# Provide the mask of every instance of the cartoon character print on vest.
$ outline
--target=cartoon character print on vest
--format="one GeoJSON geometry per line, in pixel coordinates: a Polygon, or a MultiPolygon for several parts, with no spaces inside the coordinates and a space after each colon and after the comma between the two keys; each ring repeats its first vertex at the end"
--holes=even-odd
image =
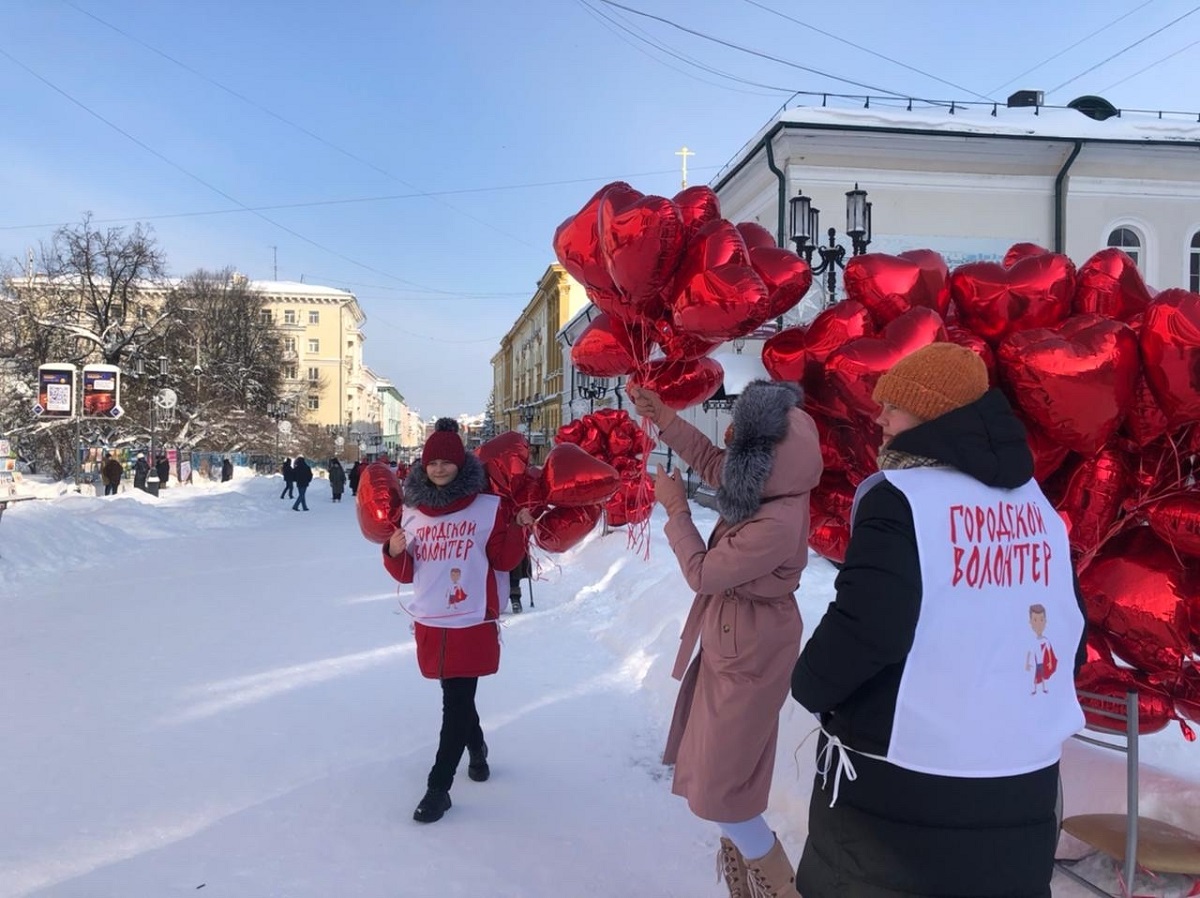
{"type": "Polygon", "coordinates": [[[456,606],[464,602],[468,597],[461,583],[461,568],[455,567],[449,570],[450,584],[447,590],[447,608],[452,609],[456,606]]]}
{"type": "Polygon", "coordinates": [[[1026,655],[1025,670],[1033,673],[1033,684],[1031,695],[1037,695],[1039,685],[1042,693],[1048,693],[1047,682],[1057,669],[1058,663],[1052,644],[1045,634],[1047,624],[1045,607],[1041,604],[1034,604],[1029,607],[1029,623],[1035,635],[1035,642],[1026,655]]]}

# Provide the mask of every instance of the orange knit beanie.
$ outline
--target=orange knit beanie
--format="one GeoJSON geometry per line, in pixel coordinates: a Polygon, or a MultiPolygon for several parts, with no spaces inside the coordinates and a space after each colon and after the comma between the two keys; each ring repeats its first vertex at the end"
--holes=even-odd
{"type": "Polygon", "coordinates": [[[940,342],[923,347],[904,357],[878,380],[872,399],[881,404],[888,403],[927,421],[974,402],[984,395],[989,386],[988,371],[982,359],[972,350],[954,343],[940,342]]]}

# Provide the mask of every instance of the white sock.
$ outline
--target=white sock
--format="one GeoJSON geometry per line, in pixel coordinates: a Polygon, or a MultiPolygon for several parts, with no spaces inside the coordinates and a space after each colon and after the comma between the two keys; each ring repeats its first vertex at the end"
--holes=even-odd
{"type": "Polygon", "coordinates": [[[761,814],[747,821],[735,823],[717,823],[721,833],[735,845],[746,860],[756,860],[766,856],[774,846],[775,835],[761,814]]]}

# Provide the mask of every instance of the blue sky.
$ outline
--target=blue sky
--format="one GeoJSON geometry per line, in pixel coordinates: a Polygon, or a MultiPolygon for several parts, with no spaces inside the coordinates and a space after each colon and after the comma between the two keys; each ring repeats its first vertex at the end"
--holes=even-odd
{"type": "Polygon", "coordinates": [[[343,0],[212,0],[189,4],[141,0],[8,0],[0,56],[6,115],[0,134],[0,257],[15,258],[88,210],[102,223],[152,225],[175,274],[233,266],[253,278],[290,278],[355,291],[368,316],[366,361],[426,416],[481,411],[491,385],[490,358],[552,259],[552,231],[602,184],[622,178],[644,192],[671,195],[679,189],[679,147],[690,147],[689,183],[706,183],[795,91],[864,92],[799,65],[892,91],[942,99],[1001,98],[1019,87],[1043,89],[1052,104],[1099,92],[1119,106],[1200,111],[1200,9],[1188,0],[1012,0],[1005,4],[878,0],[824,6],[777,0],[621,0],[621,5],[789,63],[737,50],[601,0],[343,0]]]}

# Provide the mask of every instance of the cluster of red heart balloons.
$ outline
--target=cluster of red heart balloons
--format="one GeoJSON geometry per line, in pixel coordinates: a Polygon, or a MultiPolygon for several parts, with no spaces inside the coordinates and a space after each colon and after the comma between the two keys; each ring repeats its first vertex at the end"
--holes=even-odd
{"type": "Polygon", "coordinates": [[[929,250],[858,256],[848,261],[844,277],[847,299],[823,311],[808,326],[781,331],[764,344],[763,363],[774,378],[801,381],[820,433],[825,473],[811,500],[810,546],[832,560],[844,560],[854,488],[873,471],[880,434],[871,394],[880,375],[906,354],[935,341],[953,341],[977,351],[1026,424],[1039,482],[1068,525],[1073,553],[1087,603],[1094,655],[1080,682],[1131,685],[1142,692],[1144,729],[1160,728],[1176,715],[1198,720],[1196,655],[1200,647],[1200,541],[1200,489],[1195,480],[1200,433],[1200,296],[1177,288],[1156,293],[1145,285],[1133,260],[1115,247],[1099,251],[1078,269],[1068,257],[1031,244],[1017,244],[1001,263],[974,262],[949,270],[941,256],[929,250]]]}
{"type": "Polygon", "coordinates": [[[620,474],[620,487],[604,506],[605,520],[612,527],[641,523],[648,519],[652,511],[655,499],[653,480],[646,473],[646,461],[655,443],[624,409],[603,409],[560,426],[555,438],[555,442],[576,444],[589,454],[611,465],[620,474]]]}
{"type": "Polygon", "coordinates": [[[515,430],[498,435],[478,448],[477,455],[486,469],[492,491],[517,508],[529,508],[535,517],[534,540],[538,546],[550,553],[563,552],[577,545],[596,525],[607,501],[621,488],[620,475],[615,468],[571,443],[560,443],[552,448],[541,466],[530,464],[530,446],[525,437],[515,430]]]}
{"type": "Polygon", "coordinates": [[[629,376],[629,383],[656,391],[671,408],[682,409],[710,398],[722,384],[723,370],[709,355],[725,341],[749,335],[770,319],[778,317],[801,301],[813,281],[810,265],[792,252],[777,247],[769,231],[754,223],[733,224],[721,217],[718,198],[708,186],[689,187],[672,198],[644,195],[622,181],[603,186],[587,203],[556,230],[553,245],[560,263],[584,288],[599,312],[572,346],[572,362],[577,370],[596,377],[629,376]]]}

